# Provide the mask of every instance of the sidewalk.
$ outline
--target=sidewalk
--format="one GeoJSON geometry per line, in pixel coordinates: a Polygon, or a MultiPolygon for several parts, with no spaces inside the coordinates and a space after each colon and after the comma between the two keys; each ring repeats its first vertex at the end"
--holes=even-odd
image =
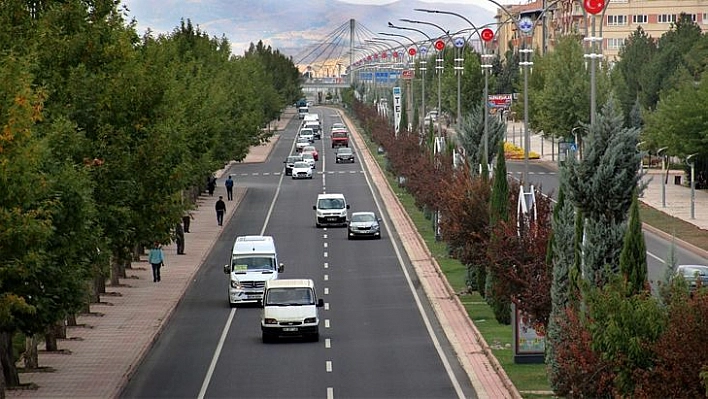
{"type": "MultiPolygon", "coordinates": [[[[226,197],[223,182],[230,163],[223,169],[216,172],[218,183],[214,196],[203,195],[199,197],[190,226],[190,233],[185,233],[185,255],[177,255],[175,243],[163,248],[166,266],[162,268],[162,282],[152,283],[152,271],[145,259],[133,263],[131,269],[125,270],[129,278],[121,279],[121,287],[106,286],[107,293],[101,296],[101,302],[90,306],[91,313],[77,316],[78,327],[68,327],[67,338],[58,342],[60,352],[50,353],[39,350],[39,364],[44,371],[20,373],[21,384],[36,384],[37,389],[7,390],[6,398],[116,398],[142,358],[160,332],[217,239],[222,228],[217,225],[214,205],[220,194],[226,197]]],[[[244,162],[262,162],[269,156],[272,145],[259,145],[251,148],[244,162]]],[[[236,185],[234,189],[234,201],[226,201],[227,211],[223,219],[226,224],[247,190],[236,185]]],[[[296,112],[289,107],[278,122],[272,125],[281,132],[296,112]]],[[[270,142],[274,143],[278,139],[277,131],[270,142]]]]}

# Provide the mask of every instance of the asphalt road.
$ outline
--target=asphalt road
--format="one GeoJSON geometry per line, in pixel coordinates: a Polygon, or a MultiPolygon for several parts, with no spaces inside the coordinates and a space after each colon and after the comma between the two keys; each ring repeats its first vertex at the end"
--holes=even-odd
{"type": "MultiPolygon", "coordinates": [[[[648,276],[653,288],[656,288],[658,281],[663,281],[669,268],[667,263],[672,245],[672,243],[650,232],[645,230],[644,233],[647,251],[648,276]]],[[[539,188],[545,193],[553,198],[556,198],[559,186],[559,176],[556,168],[545,163],[539,162],[529,162],[529,180],[532,185],[539,188]]],[[[704,264],[705,260],[701,256],[680,247],[674,245],[674,250],[676,258],[677,264],[704,264]]],[[[507,170],[515,178],[520,179],[524,172],[524,163],[520,161],[507,162],[507,170]]]]}
{"type": "Polygon", "coordinates": [[[237,185],[248,186],[248,191],[156,343],[143,360],[121,396],[128,398],[276,398],[428,398],[477,397],[434,316],[396,236],[390,230],[391,222],[369,183],[365,168],[358,157],[354,164],[336,164],[327,133],[332,122],[340,120],[333,110],[313,108],[320,114],[325,133],[322,140],[315,143],[321,155],[313,180],[294,180],[283,174],[283,159],[293,151],[298,119],[293,120],[282,134],[267,162],[260,164],[237,164],[231,170],[237,185]],[[285,271],[280,278],[312,278],[326,304],[323,310],[320,343],[287,341],[263,345],[260,334],[260,309],[256,307],[229,308],[227,297],[228,277],[222,272],[235,237],[249,234],[273,235],[285,271]],[[384,218],[384,234],[381,240],[347,240],[345,228],[315,228],[313,207],[317,193],[344,193],[352,211],[374,210],[384,218]]]}

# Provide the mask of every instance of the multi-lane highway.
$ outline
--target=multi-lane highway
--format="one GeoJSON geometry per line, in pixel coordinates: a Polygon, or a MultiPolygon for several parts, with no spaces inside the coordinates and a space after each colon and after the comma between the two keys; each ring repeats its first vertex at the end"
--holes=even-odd
{"type": "MultiPolygon", "coordinates": [[[[653,287],[656,287],[656,282],[664,280],[668,268],[667,263],[672,245],[673,245],[677,264],[705,264],[706,260],[702,257],[681,247],[676,245],[657,235],[645,230],[644,233],[647,250],[648,277],[653,287]]],[[[544,192],[555,198],[558,192],[559,184],[559,173],[556,167],[543,162],[529,162],[529,182],[539,188],[544,192]]],[[[510,174],[517,179],[521,179],[524,169],[524,162],[512,161],[514,162],[507,162],[507,169],[510,174]]]]}
{"type": "Polygon", "coordinates": [[[282,133],[266,163],[258,164],[237,164],[229,172],[248,191],[166,326],[122,393],[122,397],[179,398],[257,398],[276,397],[299,398],[427,398],[476,397],[469,378],[463,371],[433,314],[397,238],[380,200],[373,190],[360,156],[354,164],[336,164],[327,133],[332,123],[342,121],[334,110],[314,108],[322,120],[324,131],[323,139],[316,142],[320,157],[313,180],[293,180],[283,173],[283,160],[294,151],[294,141],[299,121],[294,119],[282,133]],[[249,234],[272,235],[285,268],[281,278],[312,278],[317,285],[318,293],[325,300],[319,343],[288,341],[271,344],[261,343],[259,307],[230,308],[227,299],[228,277],[222,272],[235,237],[249,234]],[[383,240],[347,240],[345,228],[316,228],[313,207],[317,193],[344,193],[352,211],[374,210],[384,217],[383,240]]]}

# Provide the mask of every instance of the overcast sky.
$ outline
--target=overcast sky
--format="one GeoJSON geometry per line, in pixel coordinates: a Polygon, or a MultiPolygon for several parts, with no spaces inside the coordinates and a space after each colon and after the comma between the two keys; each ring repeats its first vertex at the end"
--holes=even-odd
{"type": "MultiPolygon", "coordinates": [[[[486,0],[419,0],[425,2],[438,3],[443,2],[447,3],[464,4],[471,4],[480,6],[492,11],[496,11],[497,7],[491,2],[486,0]]],[[[346,3],[363,4],[375,4],[379,5],[392,3],[398,0],[339,0],[346,3]]],[[[513,2],[503,0],[499,1],[499,3],[503,5],[511,3],[519,4],[524,2],[524,0],[520,0],[513,2]]]]}

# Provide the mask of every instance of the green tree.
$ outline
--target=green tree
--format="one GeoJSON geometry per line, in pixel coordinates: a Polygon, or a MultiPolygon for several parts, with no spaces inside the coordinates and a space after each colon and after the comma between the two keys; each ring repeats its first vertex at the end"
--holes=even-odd
{"type": "Polygon", "coordinates": [[[627,230],[625,234],[623,247],[620,255],[619,264],[620,270],[626,282],[627,290],[627,295],[634,295],[646,290],[648,282],[647,277],[648,272],[646,254],[646,248],[639,211],[639,203],[637,193],[635,189],[631,206],[629,212],[629,217],[627,230]]]}
{"type": "Polygon", "coordinates": [[[37,314],[37,306],[30,302],[42,293],[37,286],[47,281],[41,274],[45,260],[44,249],[52,231],[52,226],[46,209],[47,187],[41,168],[41,160],[46,152],[41,142],[33,133],[34,124],[42,118],[42,102],[46,93],[32,89],[32,79],[29,62],[11,54],[0,57],[0,224],[0,304],[0,358],[5,386],[19,386],[19,381],[12,346],[12,337],[15,332],[27,326],[27,320],[37,314]]]}
{"type": "Polygon", "coordinates": [[[573,246],[568,244],[574,242],[574,210],[572,204],[566,200],[562,186],[559,191],[557,203],[553,210],[552,235],[549,241],[549,251],[553,268],[553,280],[551,286],[551,313],[549,317],[546,338],[546,351],[545,356],[549,380],[554,391],[558,392],[557,383],[562,376],[563,372],[556,358],[556,346],[565,339],[561,321],[565,321],[566,312],[571,301],[571,270],[575,260],[575,254],[573,246]]]}
{"type": "MultiPolygon", "coordinates": [[[[657,51],[655,40],[651,37],[639,26],[626,40],[624,45],[620,50],[618,56],[618,60],[613,70],[614,79],[617,83],[614,90],[621,107],[624,115],[631,116],[631,111],[639,98],[644,96],[642,82],[642,76],[646,73],[646,68],[651,62],[657,51]]],[[[638,127],[632,124],[630,126],[638,127]]]]}
{"type": "Polygon", "coordinates": [[[665,32],[657,42],[657,51],[655,56],[651,58],[651,62],[642,69],[640,84],[643,89],[640,97],[645,108],[654,109],[659,101],[662,91],[673,88],[677,82],[672,78],[676,72],[687,65],[685,56],[690,53],[696,43],[701,42],[701,28],[686,14],[681,14],[678,20],[669,31],[665,32]]]}
{"type": "MultiPolygon", "coordinates": [[[[510,203],[509,188],[505,158],[504,153],[504,143],[500,141],[497,145],[497,153],[496,164],[489,208],[489,213],[490,241],[494,241],[500,238],[495,236],[494,231],[503,223],[508,222],[510,218],[509,211],[510,203]]],[[[492,308],[498,322],[504,324],[511,324],[511,298],[502,294],[497,288],[499,276],[494,272],[494,268],[486,267],[485,298],[492,308]]],[[[489,248],[496,247],[492,243],[489,248]]]]}
{"type": "Polygon", "coordinates": [[[705,105],[708,100],[708,72],[704,72],[698,85],[692,81],[684,81],[677,89],[666,92],[657,106],[656,110],[647,116],[643,137],[652,145],[656,147],[668,146],[668,153],[684,156],[694,153],[698,153],[704,156],[708,154],[708,149],[705,144],[708,139],[708,122],[705,117],[705,105]]]}
{"type": "MultiPolygon", "coordinates": [[[[457,136],[463,148],[464,148],[467,161],[475,174],[478,173],[478,165],[482,164],[484,160],[484,108],[480,105],[471,106],[471,111],[463,120],[461,124],[461,130],[457,136]]],[[[500,143],[503,143],[503,139],[506,132],[506,124],[497,118],[491,117],[487,117],[488,130],[488,140],[487,147],[489,151],[486,158],[488,160],[492,159],[500,143]]]]}
{"type": "Polygon", "coordinates": [[[562,183],[567,190],[566,195],[586,219],[582,246],[583,260],[583,277],[593,284],[602,285],[606,283],[611,274],[618,272],[619,260],[625,228],[625,222],[632,200],[632,192],[639,182],[638,170],[640,155],[636,148],[638,140],[638,129],[624,128],[624,120],[615,103],[612,99],[603,108],[595,125],[590,126],[587,150],[582,162],[569,157],[561,176],[562,183]]]}

